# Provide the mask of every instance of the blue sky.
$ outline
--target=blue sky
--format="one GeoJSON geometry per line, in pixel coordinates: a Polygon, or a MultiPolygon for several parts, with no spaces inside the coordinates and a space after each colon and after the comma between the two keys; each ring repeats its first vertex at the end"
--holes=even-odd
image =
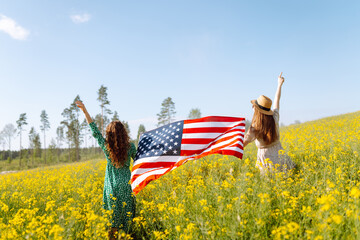
{"type": "MultiPolygon", "coordinates": [[[[41,110],[45,109],[49,116],[51,126],[47,141],[56,136],[55,131],[62,119],[61,112],[69,106],[78,93],[93,116],[101,111],[97,99],[97,91],[102,84],[108,87],[108,96],[111,103],[110,109],[119,113],[121,119],[129,122],[133,138],[136,134],[139,124],[144,124],[148,130],[156,126],[156,115],[160,110],[162,101],[170,96],[175,103],[177,120],[186,118],[191,108],[200,108],[203,116],[214,115],[240,116],[252,119],[250,100],[264,94],[273,99],[275,93],[278,73],[282,72],[285,79],[281,101],[280,122],[291,125],[296,119],[302,122],[360,110],[357,98],[360,85],[360,28],[360,3],[356,1],[145,1],[48,1],[44,0],[22,1],[0,1],[0,131],[8,123],[15,124],[21,113],[26,113],[28,118],[25,135],[33,125],[39,132],[41,110]]],[[[13,148],[19,148],[19,137],[13,143],[13,148]]],[[[24,146],[28,146],[27,135],[24,139],[24,146]]]]}

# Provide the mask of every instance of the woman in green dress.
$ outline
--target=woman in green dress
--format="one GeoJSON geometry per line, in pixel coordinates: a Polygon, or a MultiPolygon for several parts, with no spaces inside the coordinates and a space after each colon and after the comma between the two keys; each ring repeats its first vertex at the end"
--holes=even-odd
{"type": "Polygon", "coordinates": [[[128,134],[123,124],[119,121],[114,121],[109,124],[106,129],[106,139],[104,138],[87,111],[84,104],[80,101],[77,101],[76,104],[84,113],[87,121],[92,131],[93,136],[97,139],[99,145],[102,149],[107,159],[107,163],[104,183],[103,198],[104,209],[109,210],[113,210],[111,221],[112,226],[109,232],[109,239],[117,239],[116,231],[118,233],[119,228],[128,233],[129,228],[129,221],[131,221],[135,213],[135,198],[129,182],[131,177],[130,166],[130,158],[134,158],[136,154],[136,148],[134,144],[130,142],[128,134]]]}

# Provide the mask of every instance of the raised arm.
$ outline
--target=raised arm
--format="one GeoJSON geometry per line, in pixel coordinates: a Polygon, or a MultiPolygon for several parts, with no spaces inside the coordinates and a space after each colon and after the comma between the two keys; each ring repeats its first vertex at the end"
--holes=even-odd
{"type": "Polygon", "coordinates": [[[97,127],[93,120],[90,116],[86,109],[84,104],[80,101],[77,101],[76,104],[80,109],[84,112],[86,120],[90,127],[92,132],[92,134],[97,141],[99,145],[103,150],[106,155],[108,156],[109,153],[108,153],[106,145],[106,141],[97,127]]]}
{"type": "Polygon", "coordinates": [[[282,77],[282,71],[278,78],[278,84],[277,89],[274,100],[274,109],[279,109],[279,105],[281,94],[281,89],[284,82],[284,77],[282,77]]]}
{"type": "Polygon", "coordinates": [[[81,101],[77,101],[76,104],[83,112],[85,116],[87,122],[89,125],[92,121],[93,123],[93,119],[92,119],[87,111],[86,107],[85,106],[81,101]]]}

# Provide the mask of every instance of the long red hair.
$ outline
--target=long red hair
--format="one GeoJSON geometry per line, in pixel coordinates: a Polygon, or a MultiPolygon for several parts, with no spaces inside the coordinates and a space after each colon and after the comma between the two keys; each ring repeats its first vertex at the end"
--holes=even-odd
{"type": "Polygon", "coordinates": [[[264,114],[259,111],[254,106],[254,114],[252,120],[251,127],[255,130],[255,134],[256,138],[261,139],[263,140],[266,145],[270,144],[278,140],[278,134],[276,128],[276,124],[274,119],[272,115],[268,115],[264,114]]]}
{"type": "Polygon", "coordinates": [[[106,138],[107,148],[110,154],[110,158],[112,162],[115,167],[122,167],[125,163],[127,159],[128,155],[128,150],[130,142],[130,140],[129,136],[125,127],[121,122],[122,121],[113,121],[107,126],[106,131],[106,138]]]}

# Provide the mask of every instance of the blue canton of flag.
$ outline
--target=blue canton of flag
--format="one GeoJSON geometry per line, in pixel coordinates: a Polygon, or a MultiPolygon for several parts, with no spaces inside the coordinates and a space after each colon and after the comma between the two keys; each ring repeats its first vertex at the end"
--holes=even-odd
{"type": "Polygon", "coordinates": [[[142,134],[139,143],[139,147],[136,155],[134,161],[141,158],[159,156],[173,156],[180,155],[181,150],[181,146],[183,126],[184,121],[179,121],[164,126],[148,132],[142,134]]]}

